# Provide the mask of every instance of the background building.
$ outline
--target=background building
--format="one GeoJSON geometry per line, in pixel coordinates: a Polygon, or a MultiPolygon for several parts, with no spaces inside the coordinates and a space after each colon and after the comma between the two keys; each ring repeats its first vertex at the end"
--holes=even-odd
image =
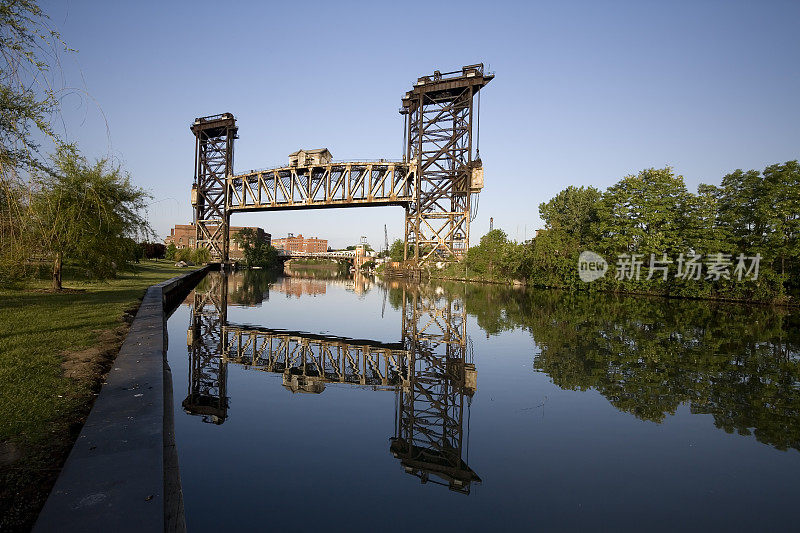
{"type": "Polygon", "coordinates": [[[290,232],[286,238],[275,239],[272,243],[275,248],[295,252],[316,253],[327,252],[328,248],[328,243],[327,239],[321,239],[314,237],[304,238],[302,234],[295,236],[290,232]]]}
{"type": "MultiPolygon", "coordinates": [[[[185,225],[175,225],[170,234],[164,241],[166,245],[174,243],[177,248],[196,248],[196,228],[194,224],[187,224],[185,225]]],[[[236,259],[243,259],[243,251],[241,246],[234,240],[234,236],[240,231],[244,229],[252,229],[256,234],[258,238],[267,244],[271,244],[271,235],[258,227],[245,227],[229,226],[230,250],[230,257],[236,259]]]]}

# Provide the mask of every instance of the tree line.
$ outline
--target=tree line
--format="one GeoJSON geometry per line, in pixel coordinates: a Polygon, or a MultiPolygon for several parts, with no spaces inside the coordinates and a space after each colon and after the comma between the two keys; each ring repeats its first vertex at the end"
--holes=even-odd
{"type": "Polygon", "coordinates": [[[82,155],[76,145],[66,142],[51,124],[58,118],[60,102],[70,89],[57,89],[59,54],[72,52],[49,25],[47,16],[34,0],[3,0],[0,4],[0,155],[0,285],[17,282],[38,271],[41,261],[48,261],[52,267],[52,286],[61,290],[63,265],[68,261],[91,278],[113,277],[119,270],[134,269],[133,263],[149,251],[136,242],[155,235],[142,213],[151,195],[132,183],[130,177],[120,166],[105,158],[92,161],[82,155]]]}
{"type": "Polygon", "coordinates": [[[510,240],[504,231],[496,229],[483,236],[478,245],[470,248],[465,260],[448,268],[443,275],[498,280],[518,279],[536,286],[579,290],[642,293],[675,297],[736,299],[756,301],[787,302],[800,291],[800,166],[796,160],[768,166],[763,170],[735,171],[723,177],[719,185],[700,184],[696,193],[688,190],[682,177],[669,168],[649,169],[625,177],[604,191],[591,187],[568,187],[538,208],[545,226],[533,239],[520,243],[510,240]],[[608,271],[598,279],[588,282],[581,278],[578,261],[584,251],[594,252],[607,262],[608,271]]]}

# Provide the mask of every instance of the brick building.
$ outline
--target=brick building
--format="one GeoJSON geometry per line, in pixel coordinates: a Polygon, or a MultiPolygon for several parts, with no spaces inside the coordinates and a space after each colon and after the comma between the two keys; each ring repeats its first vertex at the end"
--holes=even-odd
{"type": "MultiPolygon", "coordinates": [[[[196,228],[194,224],[188,224],[184,225],[175,225],[170,234],[164,241],[166,245],[174,243],[177,248],[195,248],[196,228]]],[[[246,228],[246,227],[229,226],[229,231],[230,245],[229,254],[232,259],[243,259],[243,253],[242,248],[239,244],[235,242],[234,237],[238,232],[246,228]]],[[[254,230],[258,238],[262,240],[267,244],[271,244],[271,235],[259,227],[247,227],[247,229],[254,230]]]]}
{"type": "Polygon", "coordinates": [[[287,237],[273,240],[272,243],[275,248],[294,252],[317,253],[328,251],[328,243],[327,239],[321,239],[314,237],[304,238],[302,234],[296,236],[290,233],[287,237]]]}

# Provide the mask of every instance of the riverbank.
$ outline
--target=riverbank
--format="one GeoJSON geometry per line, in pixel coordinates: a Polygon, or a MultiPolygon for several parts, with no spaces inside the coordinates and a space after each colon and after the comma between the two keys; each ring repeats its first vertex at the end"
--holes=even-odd
{"type": "Polygon", "coordinates": [[[45,500],[99,390],[105,374],[124,340],[128,327],[148,286],[187,272],[186,268],[176,268],[170,261],[143,261],[137,274],[127,273],[106,282],[86,282],[68,278],[64,280],[66,290],[60,293],[46,292],[47,281],[36,282],[24,290],[0,290],[0,343],[4,347],[0,357],[0,399],[5,406],[14,406],[0,415],[0,530],[29,529],[45,500]]]}
{"type": "Polygon", "coordinates": [[[800,301],[794,300],[768,301],[740,299],[715,296],[688,296],[665,294],[655,292],[637,291],[590,289],[578,290],[567,287],[548,286],[530,283],[526,280],[503,278],[463,277],[448,275],[437,274],[435,270],[430,272],[430,279],[448,281],[488,284],[532,288],[546,290],[562,291],[574,293],[598,293],[615,295],[654,298],[661,298],[671,300],[678,300],[701,301],[731,303],[792,308],[800,308],[800,301]]]}

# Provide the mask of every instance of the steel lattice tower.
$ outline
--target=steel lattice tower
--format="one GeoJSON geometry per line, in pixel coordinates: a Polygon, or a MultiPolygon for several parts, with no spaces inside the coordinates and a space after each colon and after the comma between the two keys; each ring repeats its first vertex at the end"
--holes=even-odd
{"type": "Polygon", "coordinates": [[[478,116],[473,110],[474,95],[494,78],[493,74],[484,73],[483,64],[464,66],[461,71],[442,73],[437,71],[431,76],[420,77],[410,92],[403,97],[400,113],[406,116],[406,161],[416,161],[418,166],[416,196],[406,211],[405,230],[405,258],[420,263],[457,260],[465,255],[469,245],[469,227],[471,215],[471,194],[479,192],[483,185],[483,171],[479,157],[473,158],[473,118],[478,116]]]}
{"type": "Polygon", "coordinates": [[[190,129],[196,138],[194,181],[191,198],[194,209],[194,223],[196,227],[196,248],[205,247],[209,249],[213,258],[224,263],[228,261],[229,218],[230,214],[227,208],[228,191],[226,178],[233,173],[234,141],[237,137],[238,130],[234,116],[230,112],[218,115],[196,118],[190,129]]]}

